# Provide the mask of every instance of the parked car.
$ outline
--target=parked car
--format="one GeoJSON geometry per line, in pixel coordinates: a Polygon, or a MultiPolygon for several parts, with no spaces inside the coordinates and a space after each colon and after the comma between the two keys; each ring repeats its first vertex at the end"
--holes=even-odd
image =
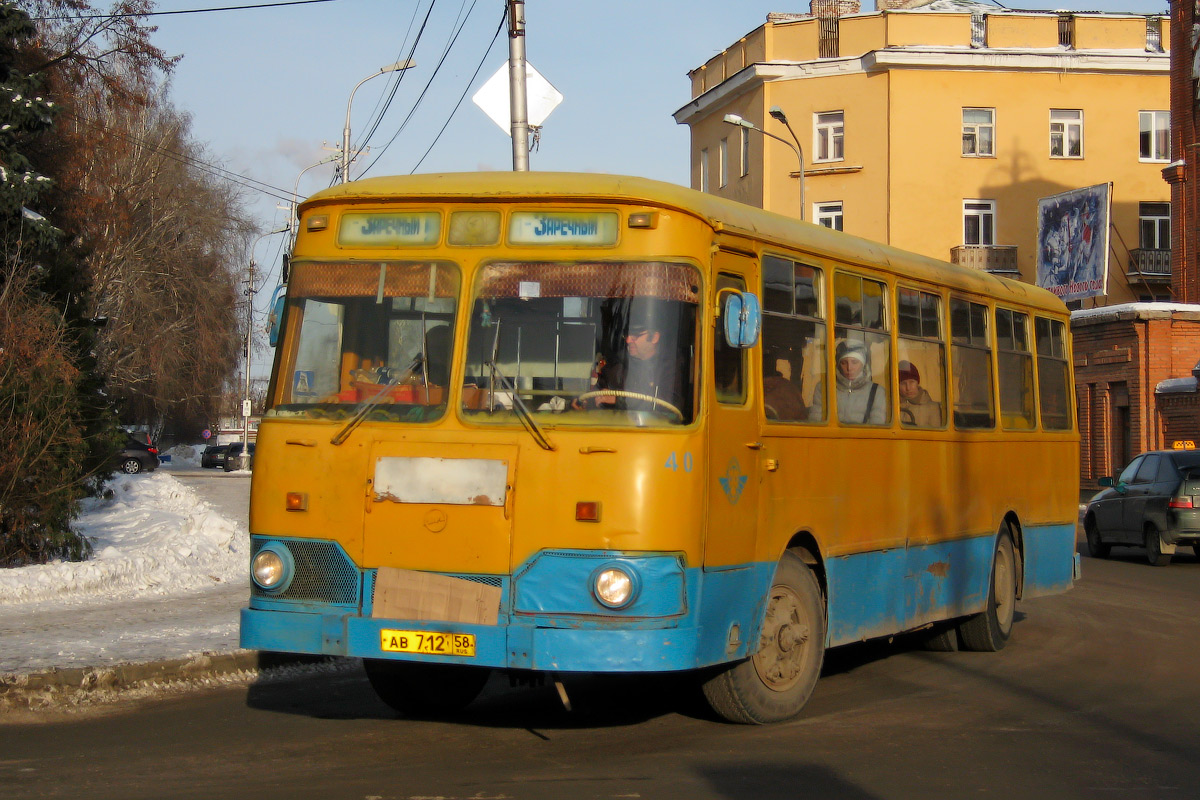
{"type": "MultiPolygon", "coordinates": [[[[243,442],[236,442],[229,445],[224,457],[223,467],[226,472],[234,471],[240,469],[240,461],[243,450],[243,442]]],[[[248,446],[248,450],[250,457],[250,461],[249,465],[252,469],[255,446],[255,442],[250,442],[248,446]]]]}
{"type": "Polygon", "coordinates": [[[1105,488],[1091,499],[1085,511],[1084,525],[1090,554],[1098,559],[1108,557],[1112,545],[1145,547],[1149,564],[1160,566],[1168,564],[1176,546],[1191,546],[1200,557],[1200,450],[1160,450],[1140,454],[1115,478],[1100,478],[1100,485],[1105,488]]]}
{"type": "Polygon", "coordinates": [[[159,466],[158,450],[153,444],[148,434],[142,433],[130,433],[127,437],[124,447],[116,456],[118,469],[127,474],[135,474],[145,471],[152,471],[159,466]]]}
{"type": "Polygon", "coordinates": [[[201,455],[201,464],[202,468],[212,468],[223,467],[225,459],[225,455],[229,447],[229,444],[213,444],[205,447],[201,455]]]}

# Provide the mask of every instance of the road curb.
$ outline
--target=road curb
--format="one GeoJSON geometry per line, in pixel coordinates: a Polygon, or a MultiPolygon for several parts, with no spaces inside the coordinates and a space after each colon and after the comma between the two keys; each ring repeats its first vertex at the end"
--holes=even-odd
{"type": "Polygon", "coordinates": [[[276,672],[292,672],[298,667],[327,666],[336,660],[330,657],[273,653],[249,650],[238,650],[225,653],[208,653],[186,658],[98,667],[56,668],[41,672],[0,675],[0,707],[43,707],[69,703],[76,704],[90,695],[109,695],[147,687],[215,680],[227,676],[243,675],[248,681],[276,672]]]}

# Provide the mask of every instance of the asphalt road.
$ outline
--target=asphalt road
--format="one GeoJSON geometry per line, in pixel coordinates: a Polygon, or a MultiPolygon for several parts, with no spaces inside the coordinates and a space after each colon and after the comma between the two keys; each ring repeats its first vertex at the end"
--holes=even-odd
{"type": "Polygon", "coordinates": [[[356,664],[337,674],[302,676],[268,684],[230,687],[51,717],[9,717],[0,723],[0,795],[7,797],[161,798],[165,797],[414,798],[843,798],[1194,798],[1200,796],[1200,688],[1195,661],[1200,635],[1200,562],[1190,553],[1177,555],[1170,568],[1150,568],[1137,550],[1116,549],[1110,561],[1084,560],[1084,579],[1067,595],[1021,603],[1013,640],[1001,654],[927,653],[902,640],[853,646],[830,652],[824,676],[802,718],[774,727],[742,727],[717,722],[704,710],[683,678],[569,680],[574,712],[564,711],[552,687],[514,688],[497,676],[467,713],[452,720],[401,719],[376,700],[356,664]]]}

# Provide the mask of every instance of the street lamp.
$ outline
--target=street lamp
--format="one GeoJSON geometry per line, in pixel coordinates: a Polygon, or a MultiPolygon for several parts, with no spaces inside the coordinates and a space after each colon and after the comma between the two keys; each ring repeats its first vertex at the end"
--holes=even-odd
{"type": "Polygon", "coordinates": [[[359,87],[369,80],[383,74],[406,70],[416,66],[415,61],[405,60],[382,67],[375,73],[362,80],[352,89],[347,106],[343,136],[343,142],[341,154],[341,183],[349,182],[348,172],[350,160],[351,108],[355,93],[359,87]]]}
{"type": "MultiPolygon", "coordinates": [[[[296,222],[296,213],[298,202],[298,189],[299,183],[303,175],[308,171],[318,166],[341,159],[341,153],[336,152],[306,167],[299,173],[294,186],[289,212],[289,224],[296,222]]],[[[294,244],[295,236],[293,231],[292,243],[294,244]]]]}
{"type": "Polygon", "coordinates": [[[738,115],[732,114],[725,115],[723,121],[728,124],[756,131],[765,136],[783,143],[794,152],[799,162],[800,220],[805,220],[805,183],[803,150],[782,109],[778,106],[773,106],[769,111],[769,115],[783,124],[791,135],[794,143],[757,127],[751,122],[738,115]]]}
{"type": "Polygon", "coordinates": [[[280,228],[265,233],[256,238],[250,250],[250,259],[246,292],[247,300],[247,326],[245,344],[245,370],[244,393],[242,407],[243,434],[242,439],[243,445],[239,467],[243,469],[248,468],[250,455],[248,444],[248,432],[251,407],[250,390],[250,374],[253,322],[254,271],[256,264],[254,257],[254,252],[259,242],[269,236],[286,233],[292,229],[290,223],[280,228]]]}

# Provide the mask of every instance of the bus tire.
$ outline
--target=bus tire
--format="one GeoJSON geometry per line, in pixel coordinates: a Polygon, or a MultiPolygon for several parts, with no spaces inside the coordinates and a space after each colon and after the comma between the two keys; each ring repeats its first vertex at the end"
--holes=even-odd
{"type": "Polygon", "coordinates": [[[757,652],[750,658],[724,666],[703,684],[704,695],[713,711],[730,722],[749,724],[764,724],[789,719],[801,711],[811,695],[822,669],[826,631],[826,607],[818,581],[807,565],[793,553],[785,553],[777,568],[764,616],[757,652]]]}
{"type": "Polygon", "coordinates": [[[965,650],[981,652],[994,652],[1003,649],[1011,635],[1014,617],[1019,566],[1011,532],[1006,522],[1001,528],[995,545],[987,604],[984,611],[967,619],[959,625],[961,644],[965,650]]]}
{"type": "Polygon", "coordinates": [[[490,669],[463,665],[422,663],[375,659],[363,659],[363,665],[372,688],[383,702],[396,711],[409,716],[433,715],[460,711],[470,704],[481,692],[490,675],[490,669]]]}

